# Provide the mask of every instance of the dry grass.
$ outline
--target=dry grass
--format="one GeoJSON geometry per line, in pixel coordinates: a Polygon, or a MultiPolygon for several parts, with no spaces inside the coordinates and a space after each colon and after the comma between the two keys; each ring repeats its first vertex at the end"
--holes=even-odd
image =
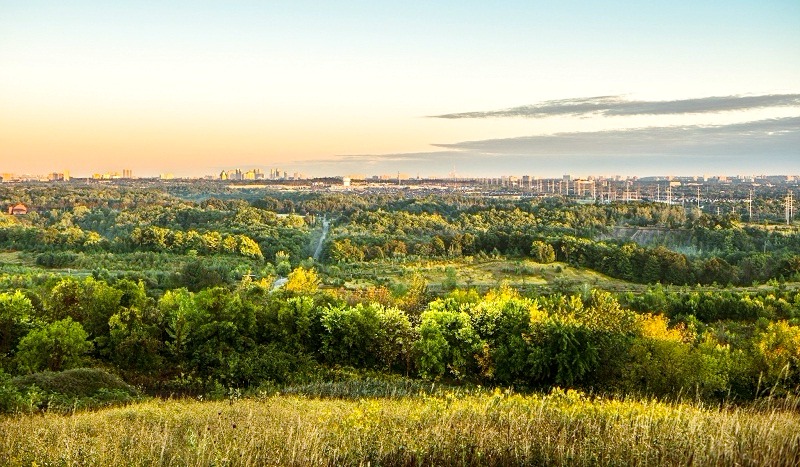
{"type": "Polygon", "coordinates": [[[452,394],[395,399],[320,399],[281,395],[232,402],[200,402],[188,400],[155,400],[125,407],[66,415],[13,416],[0,419],[0,465],[449,465],[800,465],[800,417],[796,406],[769,409],[704,407],[692,404],[667,404],[651,401],[588,400],[578,393],[557,391],[544,397],[496,394],[473,395],[460,398],[452,394]]]}

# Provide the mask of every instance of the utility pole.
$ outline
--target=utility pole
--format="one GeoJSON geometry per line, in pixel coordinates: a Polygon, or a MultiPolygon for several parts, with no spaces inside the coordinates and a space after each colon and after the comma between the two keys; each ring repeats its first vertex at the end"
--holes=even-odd
{"type": "Polygon", "coordinates": [[[789,226],[793,217],[793,194],[791,190],[788,190],[787,195],[785,199],[785,210],[786,222],[789,226]]]}
{"type": "Polygon", "coordinates": [[[751,188],[749,192],[748,205],[748,222],[752,222],[752,211],[753,191],[751,188]]]}

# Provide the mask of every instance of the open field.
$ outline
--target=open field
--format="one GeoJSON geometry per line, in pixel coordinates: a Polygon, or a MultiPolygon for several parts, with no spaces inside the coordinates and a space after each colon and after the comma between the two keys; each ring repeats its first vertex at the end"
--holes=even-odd
{"type": "Polygon", "coordinates": [[[448,275],[452,275],[454,282],[449,285],[484,290],[498,286],[503,283],[522,290],[532,288],[548,291],[554,288],[576,286],[587,284],[594,288],[611,291],[645,290],[646,286],[612,278],[585,268],[576,268],[563,263],[540,264],[526,259],[495,259],[483,261],[455,260],[445,261],[426,260],[403,263],[378,262],[360,263],[354,267],[354,278],[346,283],[347,286],[356,287],[393,281],[402,283],[416,274],[422,275],[432,291],[439,291],[447,285],[448,275]]]}
{"type": "MultiPolygon", "coordinates": [[[[423,260],[403,262],[377,261],[349,264],[346,269],[351,277],[342,284],[349,288],[359,288],[374,285],[400,284],[406,286],[415,274],[421,275],[427,283],[429,292],[439,293],[445,291],[451,276],[454,281],[448,285],[460,288],[475,288],[482,292],[505,284],[522,291],[535,291],[539,293],[574,292],[584,287],[612,292],[644,292],[650,285],[634,283],[611,277],[588,268],[577,267],[561,262],[542,264],[525,258],[508,258],[504,259],[474,260],[464,259],[442,260],[423,260]]],[[[755,292],[773,289],[775,284],[763,284],[752,286],[726,286],[728,290],[755,292]]],[[[718,290],[719,286],[697,285],[663,285],[667,289],[694,290],[718,290]]],[[[786,281],[780,285],[790,290],[800,290],[800,282],[786,281]]]]}
{"type": "Polygon", "coordinates": [[[21,253],[17,251],[0,251],[0,264],[23,265],[34,265],[33,261],[27,260],[23,258],[21,253]]]}
{"type": "Polygon", "coordinates": [[[800,461],[800,417],[796,405],[761,409],[705,406],[693,404],[667,404],[654,401],[625,401],[589,398],[572,391],[555,390],[548,395],[518,395],[498,392],[460,396],[453,393],[405,398],[346,400],[277,395],[254,399],[207,402],[188,400],[154,400],[123,407],[65,415],[10,416],[0,419],[0,465],[434,465],[798,465],[800,461]]]}
{"type": "Polygon", "coordinates": [[[449,285],[461,288],[476,288],[483,291],[505,284],[521,290],[535,290],[545,293],[575,289],[586,284],[592,288],[611,292],[644,291],[648,286],[610,277],[587,268],[577,268],[561,262],[543,264],[527,259],[494,259],[483,261],[460,260],[427,260],[402,263],[385,262],[354,263],[347,267],[352,277],[343,284],[347,287],[356,288],[370,285],[395,283],[406,284],[415,274],[419,274],[427,281],[430,291],[439,292],[444,289],[451,275],[454,281],[449,285]]]}

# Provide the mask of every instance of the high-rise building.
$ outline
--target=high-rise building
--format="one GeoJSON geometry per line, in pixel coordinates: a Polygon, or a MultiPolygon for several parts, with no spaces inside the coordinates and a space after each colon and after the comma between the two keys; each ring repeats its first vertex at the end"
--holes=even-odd
{"type": "Polygon", "coordinates": [[[53,181],[68,181],[70,180],[70,176],[68,171],[65,171],[60,173],[56,172],[51,173],[47,175],[47,180],[52,182],[53,181]]]}

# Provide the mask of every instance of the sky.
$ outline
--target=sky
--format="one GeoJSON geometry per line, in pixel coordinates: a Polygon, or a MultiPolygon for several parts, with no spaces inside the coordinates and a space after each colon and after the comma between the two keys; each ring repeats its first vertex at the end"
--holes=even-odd
{"type": "Polygon", "coordinates": [[[222,169],[273,168],[315,176],[404,172],[412,176],[599,175],[800,174],[800,4],[797,0],[632,2],[444,1],[217,1],[0,1],[0,173],[43,173],[67,170],[75,177],[130,168],[140,177],[169,172],[179,176],[218,174],[222,169]]]}

